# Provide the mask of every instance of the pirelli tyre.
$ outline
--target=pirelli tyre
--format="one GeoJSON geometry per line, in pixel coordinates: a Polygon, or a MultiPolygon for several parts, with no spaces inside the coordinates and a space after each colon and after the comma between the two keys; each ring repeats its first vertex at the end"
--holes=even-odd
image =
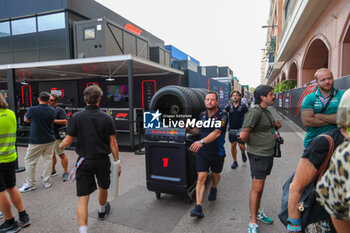
{"type": "Polygon", "coordinates": [[[152,98],[150,104],[150,110],[155,111],[159,110],[162,114],[171,115],[190,115],[194,118],[197,118],[200,112],[203,111],[203,106],[200,102],[198,96],[190,88],[178,86],[166,86],[157,91],[152,98]]]}
{"type": "Polygon", "coordinates": [[[205,104],[205,97],[208,92],[208,90],[201,88],[191,88],[191,89],[195,95],[196,95],[198,100],[200,104],[200,108],[202,112],[203,111],[206,109],[205,104]]]}
{"type": "Polygon", "coordinates": [[[207,89],[201,88],[190,88],[193,90],[201,94],[204,99],[205,99],[205,95],[209,92],[207,89]]]}

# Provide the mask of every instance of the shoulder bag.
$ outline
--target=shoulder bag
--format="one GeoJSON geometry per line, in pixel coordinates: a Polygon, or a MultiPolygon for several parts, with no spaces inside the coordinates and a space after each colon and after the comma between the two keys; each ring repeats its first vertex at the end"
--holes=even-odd
{"type": "MultiPolygon", "coordinates": [[[[328,135],[323,134],[319,136],[325,136],[329,142],[329,150],[326,158],[318,170],[313,181],[309,185],[305,187],[301,198],[299,202],[302,203],[299,208],[301,212],[302,228],[304,229],[308,224],[313,223],[308,221],[311,214],[313,212],[312,207],[315,201],[316,197],[316,185],[317,181],[321,178],[327,169],[330,158],[333,153],[334,149],[334,142],[332,138],[328,135]]],[[[287,180],[283,186],[282,198],[281,205],[281,210],[278,216],[281,222],[287,227],[288,211],[289,187],[293,180],[295,172],[288,180],[287,180]]]]}

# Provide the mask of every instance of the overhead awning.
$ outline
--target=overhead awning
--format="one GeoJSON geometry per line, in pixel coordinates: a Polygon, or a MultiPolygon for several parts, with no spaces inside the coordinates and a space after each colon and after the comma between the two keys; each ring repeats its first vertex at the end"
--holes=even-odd
{"type": "Polygon", "coordinates": [[[134,150],[134,110],[134,106],[133,91],[139,91],[138,87],[134,87],[133,81],[136,76],[160,76],[164,77],[176,75],[184,75],[183,71],[164,66],[154,62],[138,57],[131,55],[120,55],[116,56],[109,56],[89,58],[74,59],[50,61],[14,64],[0,65],[0,82],[7,83],[9,102],[9,109],[16,111],[16,82],[45,81],[58,81],[84,79],[97,78],[110,79],[114,79],[118,77],[128,77],[129,99],[128,103],[129,109],[129,143],[131,150],[134,150]]]}
{"type": "Polygon", "coordinates": [[[164,66],[154,62],[132,55],[118,55],[116,56],[108,56],[88,58],[73,59],[49,61],[24,63],[0,65],[0,82],[7,82],[6,75],[6,70],[10,69],[14,69],[16,74],[16,81],[42,81],[65,80],[77,79],[98,78],[109,78],[124,77],[128,76],[128,61],[133,61],[133,77],[142,76],[172,75],[175,74],[184,75],[183,71],[164,66]]]}

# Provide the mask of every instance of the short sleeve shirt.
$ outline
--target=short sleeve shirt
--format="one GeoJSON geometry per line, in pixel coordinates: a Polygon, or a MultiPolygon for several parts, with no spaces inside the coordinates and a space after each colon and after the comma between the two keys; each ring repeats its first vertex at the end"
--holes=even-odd
{"type": "Polygon", "coordinates": [[[106,158],[111,153],[110,144],[110,136],[116,134],[116,130],[113,118],[105,112],[100,111],[99,107],[95,105],[85,107],[87,108],[81,112],[76,113],[69,119],[66,133],[71,136],[77,138],[77,142],[76,151],[79,156],[89,159],[97,159],[106,158]]]}
{"type": "MultiPolygon", "coordinates": [[[[307,158],[314,166],[317,170],[321,166],[323,162],[326,158],[328,154],[329,148],[329,142],[327,138],[323,136],[317,136],[311,141],[305,149],[303,153],[302,158],[307,158]]],[[[339,128],[323,133],[328,135],[333,138],[334,144],[334,149],[338,146],[343,142],[345,138],[344,137],[341,133],[339,128]]]]}
{"type": "Polygon", "coordinates": [[[258,105],[256,105],[249,110],[245,116],[244,121],[242,128],[253,128],[249,135],[249,139],[247,143],[247,152],[248,152],[257,156],[272,156],[274,153],[274,148],[275,144],[274,133],[273,127],[271,125],[271,121],[274,122],[273,116],[268,110],[264,110],[258,105]],[[266,112],[266,114],[263,112],[264,111],[266,112]]]}
{"type": "MultiPolygon", "coordinates": [[[[301,110],[313,110],[315,114],[320,113],[321,113],[322,110],[326,103],[326,102],[322,96],[319,89],[316,90],[316,91],[306,96],[303,101],[302,104],[301,110]]],[[[306,135],[304,140],[304,144],[305,148],[310,141],[318,135],[333,129],[337,128],[336,124],[330,124],[325,126],[317,127],[307,127],[307,130],[306,135]]],[[[344,91],[343,90],[339,90],[333,89],[332,92],[333,97],[327,108],[322,114],[336,114],[341,99],[344,93],[344,91]]]]}
{"type": "Polygon", "coordinates": [[[318,183],[316,189],[317,199],[329,214],[334,216],[338,219],[350,221],[350,154],[350,142],[348,141],[341,144],[336,150],[332,158],[328,169],[324,175],[318,183]]]}
{"type": "Polygon", "coordinates": [[[25,116],[26,118],[31,120],[30,127],[30,131],[29,144],[43,144],[53,142],[56,140],[54,133],[54,125],[53,121],[54,121],[56,117],[56,113],[55,109],[51,107],[47,104],[39,104],[28,109],[28,111],[25,116]]]}
{"type": "Polygon", "coordinates": [[[225,142],[225,135],[227,123],[227,114],[225,110],[218,109],[216,113],[212,116],[210,118],[208,115],[208,111],[207,111],[200,113],[199,120],[203,122],[204,123],[202,124],[206,124],[204,122],[210,123],[208,128],[204,125],[201,129],[201,135],[200,135],[202,139],[209,135],[212,132],[217,129],[221,131],[221,133],[219,137],[215,140],[209,143],[203,145],[200,149],[198,153],[198,155],[214,156],[214,157],[218,156],[222,156],[225,155],[225,150],[224,146],[225,142]],[[216,124],[214,123],[217,122],[216,124]]]}
{"type": "Polygon", "coordinates": [[[245,103],[239,103],[239,104],[236,108],[233,103],[234,102],[232,102],[227,105],[226,105],[225,109],[228,114],[229,122],[229,129],[239,129],[241,128],[244,121],[244,115],[247,113],[248,109],[245,103]]]}
{"type": "MultiPolygon", "coordinates": [[[[57,114],[56,117],[56,119],[67,119],[66,113],[64,109],[60,107],[56,107],[56,109],[55,109],[57,114]]],[[[59,133],[59,129],[65,125],[54,124],[54,131],[56,139],[60,139],[59,133]]]]}

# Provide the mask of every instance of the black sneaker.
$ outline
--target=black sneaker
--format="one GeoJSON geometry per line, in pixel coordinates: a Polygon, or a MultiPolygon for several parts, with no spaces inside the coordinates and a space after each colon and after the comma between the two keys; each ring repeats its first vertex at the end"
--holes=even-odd
{"type": "Polygon", "coordinates": [[[29,214],[23,214],[25,215],[19,216],[19,222],[20,224],[23,228],[29,226],[31,223],[30,219],[28,215],[29,214]]]}
{"type": "Polygon", "coordinates": [[[244,164],[247,160],[246,152],[245,152],[243,153],[242,154],[242,160],[244,164]]]}
{"type": "Polygon", "coordinates": [[[195,205],[195,208],[193,210],[192,209],[190,213],[191,217],[194,217],[203,218],[204,216],[201,205],[195,205]]]}
{"type": "Polygon", "coordinates": [[[54,177],[58,175],[57,171],[52,171],[51,176],[52,177],[54,177]]]}
{"type": "Polygon", "coordinates": [[[108,202],[106,202],[105,208],[105,212],[99,213],[101,212],[98,212],[98,216],[100,220],[103,220],[109,215],[111,207],[110,208],[110,203],[108,202]]]}
{"type": "Polygon", "coordinates": [[[238,166],[238,165],[237,161],[234,161],[231,166],[232,169],[236,169],[238,166]]]}
{"type": "Polygon", "coordinates": [[[209,202],[210,201],[212,201],[216,200],[217,188],[211,188],[210,193],[208,197],[209,202]]]}
{"type": "Polygon", "coordinates": [[[21,230],[20,229],[20,228],[17,222],[18,221],[14,221],[11,225],[8,221],[6,221],[1,225],[0,226],[0,232],[9,233],[15,233],[21,230]]]}

